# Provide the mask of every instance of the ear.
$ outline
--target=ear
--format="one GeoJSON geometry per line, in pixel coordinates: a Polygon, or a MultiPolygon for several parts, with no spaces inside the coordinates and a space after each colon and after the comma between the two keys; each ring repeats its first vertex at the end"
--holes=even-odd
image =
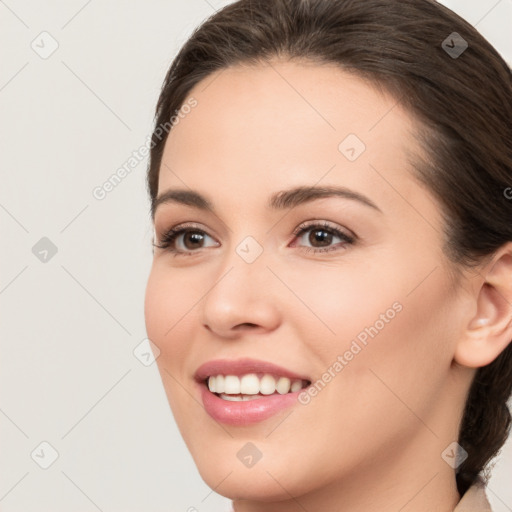
{"type": "Polygon", "coordinates": [[[454,360],[461,365],[473,368],[486,366],[496,359],[512,341],[512,242],[508,242],[498,250],[482,271],[477,274],[481,282],[476,291],[476,312],[469,322],[461,338],[457,344],[454,356],[454,360]]]}

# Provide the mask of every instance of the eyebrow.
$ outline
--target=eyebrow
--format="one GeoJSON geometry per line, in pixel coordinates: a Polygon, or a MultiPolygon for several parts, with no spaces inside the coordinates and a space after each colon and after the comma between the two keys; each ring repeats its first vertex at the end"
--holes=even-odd
{"type": "MultiPolygon", "coordinates": [[[[271,195],[267,204],[267,208],[275,210],[281,210],[290,209],[302,204],[308,203],[315,200],[324,198],[337,197],[356,201],[381,213],[382,211],[372,200],[360,193],[344,187],[332,186],[301,186],[290,189],[279,191],[271,195]]],[[[153,219],[157,209],[161,204],[168,203],[177,203],[197,208],[201,210],[208,210],[216,212],[212,202],[196,191],[184,189],[169,189],[158,196],[152,204],[151,212],[153,219]]]]}

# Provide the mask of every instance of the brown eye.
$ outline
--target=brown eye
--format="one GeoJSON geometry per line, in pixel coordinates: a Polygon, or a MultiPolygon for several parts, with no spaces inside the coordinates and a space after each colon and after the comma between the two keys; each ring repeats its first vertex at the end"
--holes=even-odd
{"type": "Polygon", "coordinates": [[[341,248],[348,245],[352,245],[355,241],[355,237],[351,236],[340,230],[326,223],[324,224],[311,224],[307,226],[302,226],[294,233],[296,237],[310,245],[298,245],[303,249],[308,251],[317,252],[335,251],[337,247],[341,248]],[[340,241],[337,245],[332,245],[337,239],[340,241]]]}
{"type": "Polygon", "coordinates": [[[312,243],[313,247],[317,247],[316,243],[317,244],[321,244],[319,246],[322,247],[331,243],[334,235],[326,230],[322,228],[323,229],[313,229],[309,231],[308,243],[312,243]]]}
{"type": "MultiPolygon", "coordinates": [[[[174,255],[191,254],[209,246],[204,245],[205,240],[209,238],[213,240],[209,235],[202,230],[193,226],[191,227],[181,226],[183,227],[172,228],[163,235],[159,243],[154,245],[154,246],[176,254],[174,255]]],[[[210,245],[211,246],[219,245],[216,242],[210,245]]]]}
{"type": "Polygon", "coordinates": [[[187,249],[193,250],[201,247],[201,243],[202,243],[204,239],[204,235],[197,231],[184,231],[183,234],[183,239],[182,239],[184,247],[187,249]]]}

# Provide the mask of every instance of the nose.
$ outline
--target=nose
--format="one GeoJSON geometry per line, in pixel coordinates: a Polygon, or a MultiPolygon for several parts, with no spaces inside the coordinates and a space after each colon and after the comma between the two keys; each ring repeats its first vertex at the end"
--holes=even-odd
{"type": "Polygon", "coordinates": [[[233,251],[232,255],[225,260],[221,270],[211,287],[200,304],[201,312],[201,319],[204,327],[220,338],[235,339],[248,330],[254,332],[269,332],[277,328],[281,320],[281,314],[279,310],[279,301],[275,293],[279,292],[275,278],[266,265],[264,253],[254,262],[248,263],[241,258],[233,251]]]}

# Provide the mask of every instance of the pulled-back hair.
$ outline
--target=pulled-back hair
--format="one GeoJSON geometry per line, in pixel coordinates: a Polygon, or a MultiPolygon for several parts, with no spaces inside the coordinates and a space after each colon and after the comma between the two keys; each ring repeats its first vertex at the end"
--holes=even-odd
{"type": "MultiPolygon", "coordinates": [[[[392,95],[416,119],[419,128],[415,134],[426,158],[416,155],[413,173],[439,201],[443,218],[443,250],[455,269],[475,268],[512,237],[512,70],[489,42],[472,26],[447,8],[431,0],[239,0],[214,14],[196,29],[177,55],[167,73],[157,105],[147,181],[152,206],[157,198],[159,171],[166,138],[157,129],[178,113],[192,87],[212,73],[237,64],[256,64],[279,57],[333,64],[366,80],[392,95]],[[469,46],[460,55],[462,38],[469,46]]],[[[512,391],[512,343],[490,364],[477,370],[468,394],[458,441],[469,454],[456,473],[458,492],[464,494],[506,441],[512,417],[506,403],[512,391]]]]}

